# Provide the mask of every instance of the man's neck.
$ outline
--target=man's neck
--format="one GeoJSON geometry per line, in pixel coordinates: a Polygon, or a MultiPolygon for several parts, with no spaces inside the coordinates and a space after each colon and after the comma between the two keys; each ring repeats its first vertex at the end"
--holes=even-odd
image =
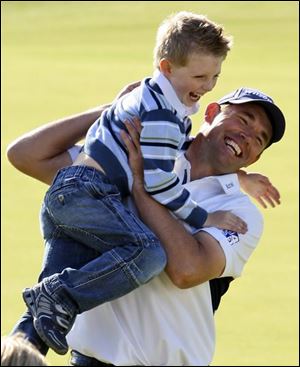
{"type": "Polygon", "coordinates": [[[199,179],[210,176],[218,175],[220,173],[215,172],[207,163],[206,165],[204,161],[202,165],[195,168],[195,166],[191,165],[191,175],[190,177],[191,181],[198,179],[199,179]]]}
{"type": "Polygon", "coordinates": [[[191,168],[190,177],[192,181],[198,179],[210,176],[219,175],[224,173],[217,170],[217,168],[212,165],[211,156],[211,152],[207,148],[205,139],[202,135],[198,134],[193,141],[185,153],[186,159],[191,163],[191,168]]]}

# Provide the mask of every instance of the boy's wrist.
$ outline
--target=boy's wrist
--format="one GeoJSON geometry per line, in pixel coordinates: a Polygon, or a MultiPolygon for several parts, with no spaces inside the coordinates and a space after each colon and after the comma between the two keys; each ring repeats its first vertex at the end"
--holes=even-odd
{"type": "Polygon", "coordinates": [[[241,169],[237,171],[238,178],[241,185],[243,183],[245,178],[246,178],[247,174],[247,172],[243,170],[241,170],[241,169]]]}

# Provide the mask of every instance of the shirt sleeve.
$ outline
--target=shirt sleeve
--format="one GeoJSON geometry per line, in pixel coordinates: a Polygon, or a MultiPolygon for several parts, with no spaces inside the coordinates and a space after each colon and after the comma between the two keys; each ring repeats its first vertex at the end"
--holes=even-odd
{"type": "Polygon", "coordinates": [[[165,206],[177,217],[197,229],[201,229],[207,218],[207,212],[202,208],[192,199],[189,191],[182,185],[182,178],[174,171],[175,159],[180,149],[186,140],[185,128],[182,122],[169,110],[159,110],[145,111],[141,116],[141,121],[143,127],[140,138],[141,148],[144,160],[144,167],[145,187],[148,193],[157,201],[165,206]]]}
{"type": "Polygon", "coordinates": [[[218,241],[224,252],[226,260],[226,265],[221,277],[225,277],[230,276],[235,278],[240,277],[246,263],[256,247],[261,237],[263,229],[263,217],[256,207],[245,208],[238,210],[233,210],[233,213],[242,218],[248,225],[248,231],[244,234],[240,234],[236,232],[209,227],[201,230],[203,230],[211,235],[218,241]]]}

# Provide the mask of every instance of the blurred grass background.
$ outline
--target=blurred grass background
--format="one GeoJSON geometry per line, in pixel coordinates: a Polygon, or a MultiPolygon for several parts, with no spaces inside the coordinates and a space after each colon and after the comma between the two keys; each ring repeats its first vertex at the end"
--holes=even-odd
{"type": "MultiPolygon", "coordinates": [[[[8,144],[22,134],[46,122],[111,101],[124,85],[152,73],[152,55],[157,27],[166,16],[175,11],[187,10],[204,14],[216,22],[223,24],[227,33],[234,35],[234,46],[223,66],[222,74],[215,89],[203,98],[201,111],[193,117],[195,134],[200,125],[205,104],[242,85],[261,89],[272,96],[285,113],[287,124],[284,140],[266,151],[261,159],[252,169],[268,175],[281,192],[282,204],[275,209],[264,210],[265,230],[260,244],[248,264],[242,277],[233,283],[216,315],[217,333],[217,347],[212,365],[233,366],[298,366],[298,144],[299,102],[298,75],[298,50],[299,3],[295,1],[198,1],[193,2],[113,1],[68,1],[1,1],[1,118],[2,122],[1,157],[2,209],[1,286],[1,335],[8,334],[24,309],[21,293],[22,289],[35,283],[41,264],[43,245],[39,230],[38,214],[46,186],[16,171],[7,161],[5,151],[8,144]]],[[[52,365],[68,365],[70,356],[59,356],[49,352],[48,359],[52,365]]]]}

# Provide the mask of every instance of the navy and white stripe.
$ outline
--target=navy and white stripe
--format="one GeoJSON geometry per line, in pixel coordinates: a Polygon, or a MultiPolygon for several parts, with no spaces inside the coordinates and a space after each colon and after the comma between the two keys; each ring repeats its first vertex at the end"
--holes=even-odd
{"type": "Polygon", "coordinates": [[[140,137],[141,148],[144,159],[144,166],[145,188],[157,201],[164,205],[178,217],[197,229],[202,227],[207,217],[207,212],[198,206],[191,198],[190,194],[182,185],[187,176],[186,172],[174,171],[175,160],[182,148],[187,146],[191,129],[191,119],[186,115],[186,110],[176,95],[169,82],[161,73],[151,78],[144,79],[140,87],[116,101],[91,127],[87,136],[84,150],[102,166],[110,178],[118,187],[123,196],[129,195],[133,180],[125,147],[120,136],[120,132],[124,127],[123,120],[130,120],[135,116],[139,116],[143,127],[140,137]]]}

